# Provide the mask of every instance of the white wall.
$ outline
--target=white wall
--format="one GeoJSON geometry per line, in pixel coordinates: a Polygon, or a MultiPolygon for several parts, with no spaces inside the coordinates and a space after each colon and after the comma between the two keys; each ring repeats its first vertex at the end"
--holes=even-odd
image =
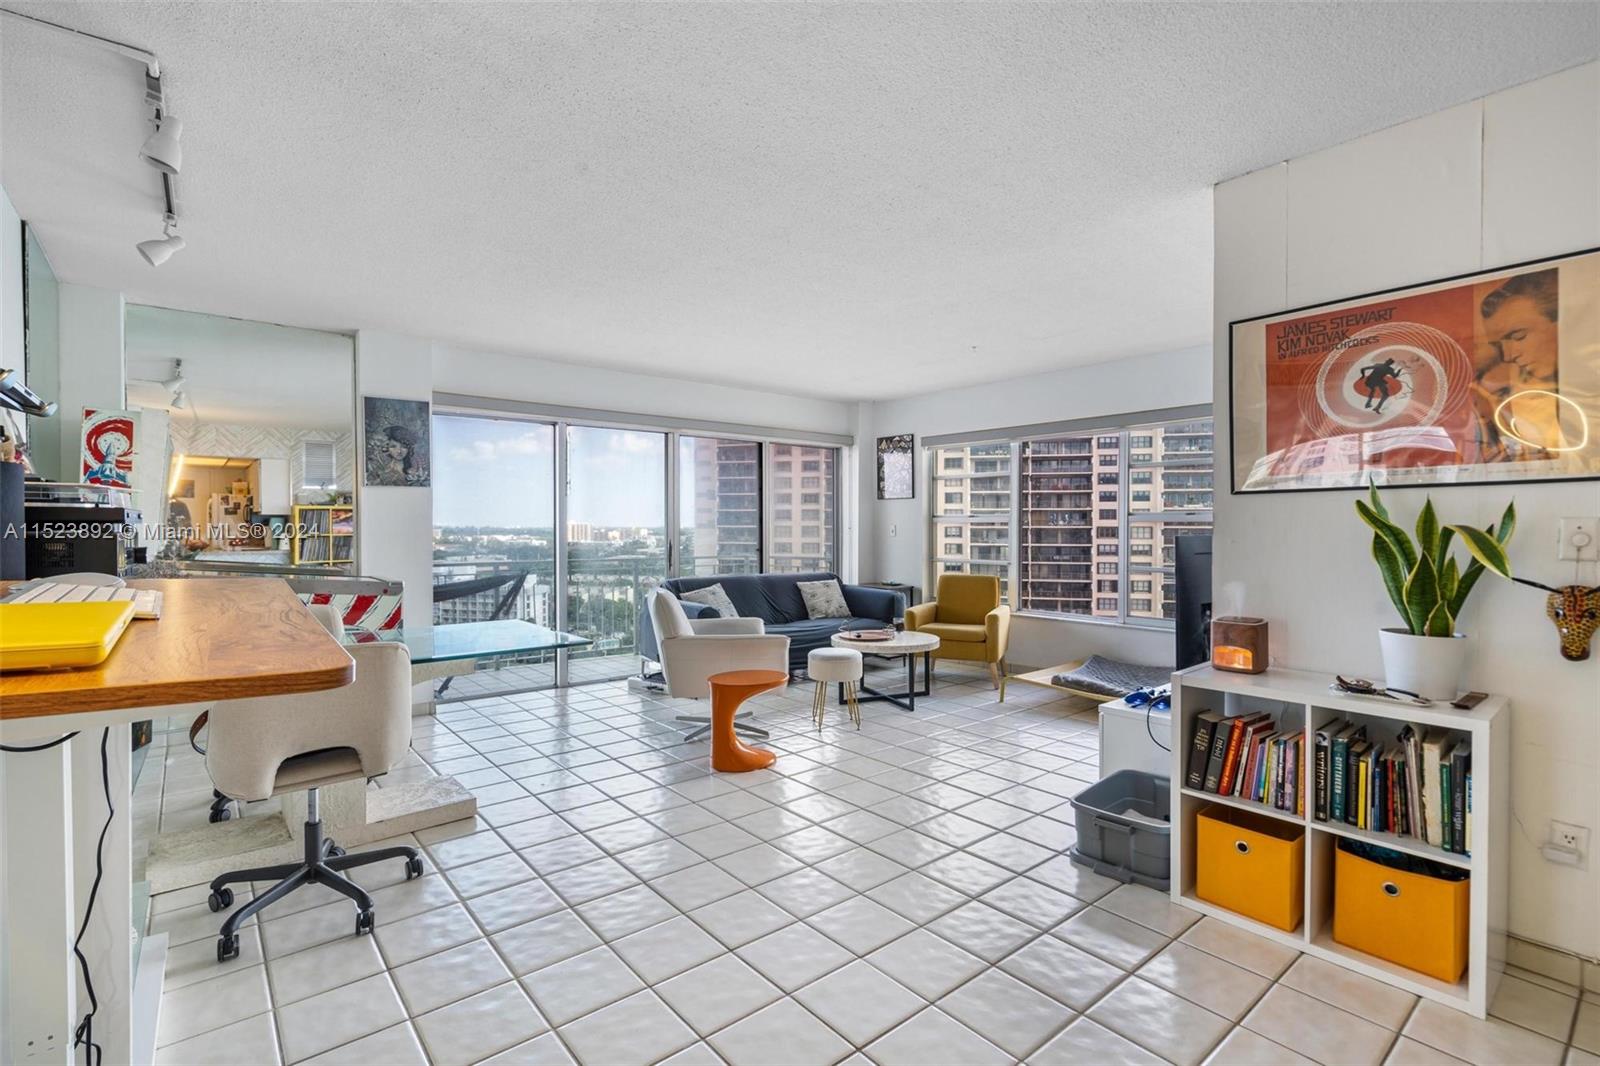
{"type": "MultiPolygon", "coordinates": [[[[777,428],[844,434],[851,432],[853,414],[849,403],[697,382],[666,376],[645,375],[518,356],[462,349],[439,344],[434,346],[434,383],[436,391],[558,405],[777,428]]],[[[663,375],[671,375],[674,367],[662,366],[663,375]]]]}
{"type": "MultiPolygon", "coordinates": [[[[1600,65],[1590,64],[1221,184],[1215,189],[1215,392],[1227,396],[1227,325],[1231,320],[1600,245],[1600,65]]],[[[1593,957],[1600,956],[1600,857],[1591,854],[1586,872],[1544,862],[1526,833],[1542,841],[1551,817],[1600,830],[1600,651],[1587,663],[1561,660],[1554,628],[1543,618],[1543,593],[1501,581],[1480,582],[1460,622],[1473,644],[1472,688],[1508,694],[1513,701],[1512,806],[1523,828],[1511,832],[1511,932],[1593,957]]],[[[1273,660],[1283,666],[1381,676],[1376,629],[1392,623],[1392,610],[1368,554],[1370,536],[1352,511],[1353,492],[1235,496],[1217,493],[1215,579],[1244,582],[1248,611],[1271,620],[1273,660]]],[[[1428,491],[1447,519],[1487,525],[1514,496],[1521,520],[1511,551],[1514,571],[1551,583],[1572,581],[1572,564],[1555,561],[1556,524],[1561,515],[1600,516],[1600,481],[1395,490],[1385,493],[1390,507],[1413,514],[1428,491]]],[[[1217,482],[1225,485],[1229,461],[1225,403],[1217,404],[1217,482]]],[[[1600,579],[1592,564],[1583,576],[1588,584],[1600,579]]]]}
{"type": "Polygon", "coordinates": [[[433,393],[433,344],[426,340],[367,330],[356,332],[356,484],[358,562],[360,573],[404,581],[403,619],[432,622],[432,487],[367,486],[363,484],[364,396],[430,401],[433,393]]]}
{"type": "MultiPolygon", "coordinates": [[[[923,587],[927,598],[928,520],[925,471],[920,464],[923,437],[1207,403],[1211,400],[1210,351],[1202,347],[1096,364],[901,399],[860,405],[858,449],[861,509],[860,573],[867,580],[894,580],[923,587]],[[877,501],[875,437],[905,433],[916,434],[918,473],[917,497],[913,500],[877,501]]],[[[1009,656],[1013,665],[1047,666],[1097,653],[1151,665],[1170,665],[1174,658],[1171,632],[1087,621],[1021,616],[1014,620],[1009,656]]]]}

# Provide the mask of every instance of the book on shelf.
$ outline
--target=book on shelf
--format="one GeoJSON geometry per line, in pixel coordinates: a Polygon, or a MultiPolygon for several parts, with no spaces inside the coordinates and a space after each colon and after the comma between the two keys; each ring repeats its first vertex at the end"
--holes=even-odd
{"type": "Polygon", "coordinates": [[[1224,720],[1221,713],[1211,710],[1203,710],[1197,714],[1192,737],[1185,782],[1186,786],[1192,789],[1203,789],[1206,771],[1210,755],[1211,743],[1218,724],[1224,720]]]}
{"type": "Polygon", "coordinates": [[[1329,777],[1330,731],[1325,727],[1315,732],[1313,755],[1313,814],[1316,820],[1326,822],[1329,817],[1330,782],[1329,777]]]}
{"type": "Polygon", "coordinates": [[[1232,734],[1231,725],[1226,719],[1217,723],[1212,740],[1202,787],[1204,791],[1215,793],[1219,791],[1222,769],[1232,734]]]}
{"type": "Polygon", "coordinates": [[[1348,754],[1350,743],[1365,737],[1365,726],[1347,722],[1333,735],[1330,754],[1330,785],[1332,792],[1330,799],[1330,820],[1338,822],[1348,822],[1347,811],[1347,801],[1350,780],[1348,754]]]}
{"type": "Polygon", "coordinates": [[[1423,784],[1424,842],[1434,846],[1442,846],[1443,836],[1442,802],[1443,798],[1441,768],[1443,751],[1446,739],[1443,733],[1431,729],[1422,738],[1423,784]]]}

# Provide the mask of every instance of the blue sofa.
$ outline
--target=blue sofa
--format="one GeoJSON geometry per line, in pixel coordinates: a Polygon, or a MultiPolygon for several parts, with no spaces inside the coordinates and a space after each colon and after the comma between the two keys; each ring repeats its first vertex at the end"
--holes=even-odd
{"type": "MultiPolygon", "coordinates": [[[[789,659],[791,671],[804,669],[810,650],[829,646],[832,634],[843,628],[874,628],[890,624],[905,609],[901,593],[840,583],[851,618],[810,619],[798,587],[798,581],[839,580],[837,575],[826,573],[796,574],[731,575],[676,578],[663,581],[661,587],[681,598],[683,593],[720,583],[740,616],[763,619],[766,633],[787,635],[790,639],[789,659]]],[[[638,648],[643,656],[654,661],[660,655],[648,611],[639,610],[638,648]]],[[[717,610],[689,601],[681,602],[689,618],[719,618],[717,610]]]]}

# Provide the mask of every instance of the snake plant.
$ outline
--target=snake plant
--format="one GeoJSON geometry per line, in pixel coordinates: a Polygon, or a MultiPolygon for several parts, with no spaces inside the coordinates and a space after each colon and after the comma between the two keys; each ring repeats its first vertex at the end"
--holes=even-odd
{"type": "Polygon", "coordinates": [[[1429,496],[1415,523],[1415,540],[1392,519],[1374,484],[1367,500],[1356,500],[1357,514],[1374,530],[1371,551],[1390,597],[1412,635],[1450,637],[1468,595],[1486,568],[1510,580],[1511,576],[1506,547],[1516,525],[1514,502],[1508,505],[1497,527],[1482,529],[1465,525],[1441,525],[1429,496]],[[1472,558],[1463,570],[1451,553],[1452,541],[1458,537],[1472,558]]]}

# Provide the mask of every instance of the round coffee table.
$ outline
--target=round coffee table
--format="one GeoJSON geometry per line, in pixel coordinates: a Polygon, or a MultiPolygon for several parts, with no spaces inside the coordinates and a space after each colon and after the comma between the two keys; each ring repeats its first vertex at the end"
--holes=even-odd
{"type": "Polygon", "coordinates": [[[713,769],[720,772],[745,772],[766,768],[776,760],[775,752],[747,746],[738,737],[734,728],[734,718],[741,704],[749,697],[787,684],[788,674],[781,671],[756,669],[728,671],[710,675],[707,680],[711,698],[711,760],[713,769]]]}
{"type": "MultiPolygon", "coordinates": [[[[894,639],[882,641],[862,641],[849,639],[844,633],[835,633],[830,640],[833,646],[853,649],[865,656],[869,655],[890,658],[904,658],[907,665],[907,687],[903,693],[885,693],[860,683],[857,702],[886,701],[909,712],[915,712],[915,697],[931,695],[931,653],[939,648],[941,642],[937,636],[911,631],[896,633],[894,639]],[[916,685],[916,665],[919,655],[923,661],[923,687],[919,692],[916,685]]],[[[841,701],[845,698],[841,690],[841,701]]]]}

